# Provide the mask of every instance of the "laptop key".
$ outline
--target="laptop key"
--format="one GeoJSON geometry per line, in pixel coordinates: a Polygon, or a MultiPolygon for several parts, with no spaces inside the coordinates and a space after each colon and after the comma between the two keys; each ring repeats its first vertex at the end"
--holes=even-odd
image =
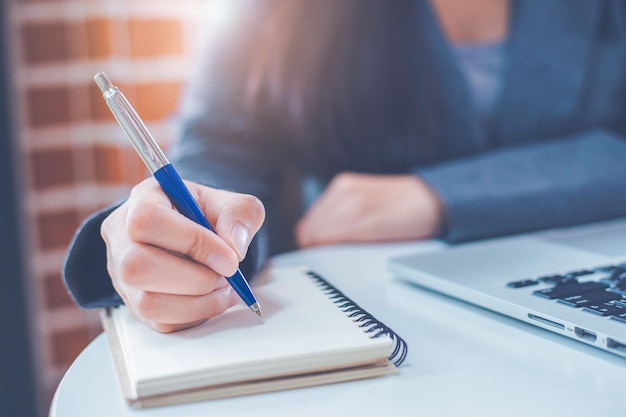
{"type": "Polygon", "coordinates": [[[607,316],[618,315],[626,312],[626,307],[621,306],[612,302],[605,302],[605,303],[589,305],[582,308],[582,311],[599,315],[603,316],[607,316]]]}
{"type": "Polygon", "coordinates": [[[594,272],[612,272],[619,267],[613,266],[601,266],[603,267],[598,267],[593,269],[594,272]]]}
{"type": "Polygon", "coordinates": [[[538,283],[538,281],[530,279],[525,279],[523,280],[515,281],[507,283],[507,287],[512,288],[521,288],[539,284],[538,283]]]}
{"type": "Polygon", "coordinates": [[[615,300],[613,302],[614,304],[624,308],[626,308],[626,299],[622,298],[621,299],[615,300]]]}
{"type": "Polygon", "coordinates": [[[584,269],[586,270],[581,270],[568,273],[567,275],[580,276],[581,276],[593,274],[596,273],[592,270],[584,269]]]}
{"type": "Polygon", "coordinates": [[[560,299],[569,297],[591,291],[594,291],[608,288],[607,284],[591,281],[590,282],[578,283],[573,283],[565,285],[560,285],[540,290],[533,291],[533,295],[548,299],[560,299]]]}
{"type": "Polygon", "coordinates": [[[613,292],[620,295],[621,296],[626,296],[626,285],[622,284],[623,285],[615,286],[609,289],[609,291],[613,292]]]}
{"type": "Polygon", "coordinates": [[[557,302],[564,304],[568,306],[577,308],[600,304],[621,298],[622,297],[618,294],[604,290],[596,291],[591,291],[580,294],[573,295],[568,297],[557,299],[557,302]]]}
{"type": "Polygon", "coordinates": [[[612,285],[618,285],[626,283],[626,272],[622,271],[617,271],[619,272],[614,272],[612,273],[607,277],[602,280],[612,285]]]}
{"type": "Polygon", "coordinates": [[[626,324],[626,313],[622,313],[624,314],[614,315],[610,316],[610,319],[613,320],[626,324]]]}
{"type": "Polygon", "coordinates": [[[577,276],[572,274],[562,275],[553,275],[545,276],[538,278],[538,281],[549,284],[560,285],[575,283],[577,282],[577,276]]]}

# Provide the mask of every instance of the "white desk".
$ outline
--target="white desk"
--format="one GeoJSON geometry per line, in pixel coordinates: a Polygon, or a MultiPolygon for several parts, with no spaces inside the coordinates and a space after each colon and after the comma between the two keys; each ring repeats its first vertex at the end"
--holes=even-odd
{"type": "Polygon", "coordinates": [[[277,264],[304,264],[312,267],[358,303],[400,334],[409,344],[409,355],[396,376],[281,392],[144,410],[129,409],[120,393],[105,336],[101,334],[81,353],[64,377],[57,390],[50,411],[51,417],[198,416],[260,417],[265,416],[388,416],[392,415],[431,416],[525,416],[607,416],[624,414],[623,396],[626,391],[626,360],[519,322],[395,281],[386,268],[386,259],[391,255],[434,249],[437,243],[419,244],[363,245],[324,248],[283,255],[273,260],[277,264]]]}

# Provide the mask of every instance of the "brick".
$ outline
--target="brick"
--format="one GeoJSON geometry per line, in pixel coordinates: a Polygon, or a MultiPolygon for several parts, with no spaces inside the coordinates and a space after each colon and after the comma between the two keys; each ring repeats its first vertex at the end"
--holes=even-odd
{"type": "Polygon", "coordinates": [[[42,190],[57,186],[61,186],[70,184],[75,180],[74,175],[72,150],[67,147],[62,149],[49,149],[32,151],[30,155],[31,162],[33,183],[35,189],[42,190]]]}
{"type": "Polygon", "coordinates": [[[70,93],[68,88],[63,86],[46,87],[34,88],[27,91],[26,96],[28,116],[30,126],[37,128],[61,124],[67,124],[70,120],[70,93]]]}
{"type": "Polygon", "coordinates": [[[72,105],[70,115],[70,122],[80,122],[89,120],[90,116],[90,110],[89,105],[91,98],[90,90],[95,84],[89,76],[88,78],[88,84],[81,84],[70,87],[70,105],[72,105]]]}
{"type": "Polygon", "coordinates": [[[71,122],[78,122],[87,120],[90,115],[90,107],[82,103],[89,103],[92,99],[90,90],[91,84],[89,86],[85,85],[79,85],[71,87],[61,85],[30,88],[26,93],[27,110],[29,125],[35,128],[43,128],[68,124],[71,122]],[[72,104],[81,104],[77,105],[72,106],[72,104]]]}
{"type": "Polygon", "coordinates": [[[149,176],[149,172],[141,159],[134,149],[130,148],[126,148],[122,151],[123,153],[124,168],[125,170],[124,179],[126,183],[132,185],[136,184],[140,182],[149,176]]]}
{"type": "Polygon", "coordinates": [[[91,333],[87,327],[79,327],[72,329],[58,331],[50,335],[52,354],[52,358],[54,365],[61,366],[71,364],[84,348],[88,345],[92,338],[91,333]]]}
{"type": "Polygon", "coordinates": [[[27,23],[21,28],[23,56],[27,64],[38,64],[54,62],[61,62],[66,60],[70,57],[70,53],[66,36],[66,24],[62,22],[40,22],[36,23],[27,23]]]}
{"type": "Polygon", "coordinates": [[[43,287],[45,307],[50,310],[66,307],[74,306],[75,305],[72,299],[68,293],[62,280],[60,272],[46,274],[43,278],[43,287]]]}
{"type": "Polygon", "coordinates": [[[93,147],[94,157],[96,179],[98,182],[109,183],[123,183],[124,181],[123,174],[124,170],[122,158],[123,157],[121,149],[115,146],[97,145],[93,147]]]}
{"type": "Polygon", "coordinates": [[[136,86],[136,102],[135,106],[137,111],[144,120],[149,121],[161,121],[167,118],[177,109],[181,84],[178,82],[162,82],[158,83],[152,83],[140,84],[136,86]]]}
{"type": "Polygon", "coordinates": [[[184,50],[183,45],[182,32],[182,21],[171,19],[130,19],[128,22],[131,56],[134,58],[145,58],[172,55],[182,55],[184,50]]]}
{"type": "Polygon", "coordinates": [[[114,23],[110,19],[102,18],[93,18],[87,20],[86,25],[87,48],[89,57],[93,59],[101,59],[109,57],[113,55],[113,44],[112,40],[114,23]]]}
{"type": "Polygon", "coordinates": [[[58,249],[67,247],[75,231],[80,224],[79,215],[77,211],[73,209],[68,210],[53,212],[39,214],[37,218],[37,229],[39,240],[40,249],[45,250],[58,249]]]}
{"type": "Polygon", "coordinates": [[[68,59],[73,60],[83,59],[83,60],[88,58],[88,43],[86,22],[82,21],[77,22],[66,23],[66,38],[65,42],[68,46],[68,59]]]}

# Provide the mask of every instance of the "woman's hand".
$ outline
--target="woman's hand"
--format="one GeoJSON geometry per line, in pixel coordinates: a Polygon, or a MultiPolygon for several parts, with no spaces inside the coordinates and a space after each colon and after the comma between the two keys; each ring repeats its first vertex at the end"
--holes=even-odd
{"type": "Polygon", "coordinates": [[[438,197],[417,175],[376,175],[349,173],[341,173],[334,178],[325,190],[312,205],[296,226],[296,239],[300,248],[326,244],[356,242],[394,241],[429,238],[437,235],[441,231],[444,216],[442,204],[438,197]]]}
{"type": "Polygon", "coordinates": [[[132,191],[128,200],[106,218],[101,227],[101,233],[107,247],[107,268],[115,288],[132,314],[141,321],[157,331],[167,333],[197,325],[218,314],[241,301],[223,277],[233,275],[244,257],[252,238],[258,231],[264,220],[265,212],[261,203],[256,197],[219,190],[186,181],[188,188],[215,229],[216,234],[188,219],[176,211],[156,181],[150,178],[137,185],[132,191]]]}

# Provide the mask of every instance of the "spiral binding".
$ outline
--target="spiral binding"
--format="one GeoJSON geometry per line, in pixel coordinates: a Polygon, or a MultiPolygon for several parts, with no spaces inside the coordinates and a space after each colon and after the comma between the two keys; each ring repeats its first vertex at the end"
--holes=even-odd
{"type": "Polygon", "coordinates": [[[365,333],[370,335],[371,339],[386,335],[392,340],[393,344],[392,352],[388,358],[395,366],[399,366],[406,358],[408,351],[408,344],[394,331],[365,310],[318,274],[312,271],[307,271],[307,275],[314,279],[322,289],[336,305],[364,330],[365,333]]]}

